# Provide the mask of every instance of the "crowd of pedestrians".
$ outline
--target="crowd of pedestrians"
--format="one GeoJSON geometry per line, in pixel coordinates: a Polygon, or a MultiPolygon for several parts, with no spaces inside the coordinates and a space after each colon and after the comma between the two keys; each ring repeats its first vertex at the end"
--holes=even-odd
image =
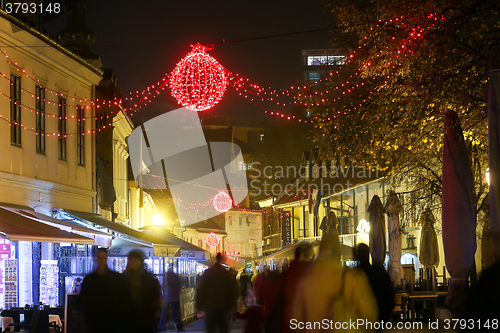
{"type": "Polygon", "coordinates": [[[312,244],[305,242],[296,245],[294,260],[279,271],[264,267],[262,272],[251,276],[244,268],[237,276],[223,265],[224,257],[218,253],[216,265],[206,271],[201,278],[197,291],[198,295],[197,308],[205,313],[206,329],[208,333],[228,333],[228,322],[236,317],[246,320],[245,333],[273,333],[298,331],[309,332],[323,331],[326,327],[304,327],[305,323],[332,321],[344,321],[361,319],[374,323],[381,320],[388,321],[394,307],[394,294],[389,275],[381,268],[371,266],[368,260],[369,251],[368,246],[361,244],[357,250],[358,267],[352,269],[342,266],[340,258],[340,246],[334,235],[326,236],[322,241],[317,259],[312,244]]]}
{"type": "MultiPolygon", "coordinates": [[[[225,266],[225,257],[218,252],[215,265],[204,272],[198,282],[196,296],[196,308],[203,313],[207,333],[229,333],[229,322],[240,318],[246,321],[245,333],[273,333],[297,331],[301,323],[362,319],[372,322],[389,320],[394,306],[394,295],[390,279],[384,269],[370,265],[368,245],[360,244],[357,250],[358,267],[353,269],[342,266],[340,259],[340,249],[334,235],[328,235],[322,240],[317,259],[312,244],[304,242],[296,246],[294,259],[279,271],[264,267],[262,272],[252,274],[244,268],[239,273],[225,266]]],[[[162,302],[160,285],[157,279],[144,268],[144,254],[139,250],[133,250],[129,253],[127,267],[123,274],[110,270],[107,265],[107,249],[98,249],[96,256],[96,270],[83,279],[80,295],[81,306],[87,320],[89,333],[131,332],[152,333],[157,331],[162,309],[170,314],[177,331],[184,331],[181,320],[180,301],[181,284],[177,275],[171,267],[166,275],[166,295],[162,302]]],[[[298,331],[321,332],[324,327],[303,328],[298,331]]]]}

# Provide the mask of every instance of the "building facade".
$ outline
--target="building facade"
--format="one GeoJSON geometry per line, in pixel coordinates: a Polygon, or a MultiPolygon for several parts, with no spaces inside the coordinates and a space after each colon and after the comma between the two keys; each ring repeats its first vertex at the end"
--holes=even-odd
{"type": "Polygon", "coordinates": [[[225,227],[227,236],[224,240],[224,246],[226,254],[239,257],[248,260],[262,255],[262,215],[261,211],[240,210],[232,209],[224,213],[225,227]]]}
{"type": "Polygon", "coordinates": [[[0,67],[2,78],[0,82],[2,119],[0,123],[0,147],[3,157],[0,162],[0,202],[8,202],[33,207],[46,213],[57,207],[90,212],[96,210],[95,193],[96,188],[95,177],[95,146],[93,134],[95,110],[90,101],[95,99],[95,87],[101,80],[102,71],[35,30],[19,22],[21,31],[12,34],[12,18],[8,18],[0,11],[0,37],[3,55],[0,67]]]}
{"type": "MultiPolygon", "coordinates": [[[[97,208],[96,193],[96,151],[94,137],[94,124],[95,110],[91,102],[95,97],[95,88],[102,79],[101,70],[45,35],[34,27],[0,11],[0,40],[2,56],[0,63],[0,93],[0,150],[2,157],[0,164],[0,207],[15,207],[38,215],[41,220],[51,218],[53,209],[59,208],[93,213],[97,208]]],[[[5,266],[9,265],[17,273],[8,280],[11,285],[1,285],[2,306],[7,307],[42,302],[51,305],[63,304],[66,280],[72,273],[88,273],[91,268],[91,239],[79,244],[59,242],[57,237],[44,240],[36,239],[35,230],[29,229],[30,233],[15,242],[6,241],[3,245],[4,252],[0,261],[0,268],[5,276],[5,266]]],[[[60,230],[53,227],[54,235],[60,230]]],[[[22,215],[15,213],[17,218],[22,219],[22,215]]]]}

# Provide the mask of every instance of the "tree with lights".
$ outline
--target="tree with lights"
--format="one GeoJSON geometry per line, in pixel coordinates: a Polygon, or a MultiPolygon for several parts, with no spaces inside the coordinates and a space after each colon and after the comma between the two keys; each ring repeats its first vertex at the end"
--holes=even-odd
{"type": "MultiPolygon", "coordinates": [[[[347,64],[340,70],[334,71],[322,87],[312,88],[302,93],[302,98],[318,104],[309,108],[318,119],[315,125],[315,143],[329,159],[360,165],[377,165],[381,170],[392,174],[396,185],[406,181],[418,201],[431,203],[441,195],[442,140],[444,129],[444,111],[452,109],[459,114],[469,150],[476,187],[475,199],[476,211],[481,211],[487,189],[484,175],[488,159],[487,104],[488,78],[490,70],[500,68],[500,2],[495,0],[477,1],[417,1],[409,4],[400,0],[379,2],[339,0],[327,2],[327,8],[337,27],[332,35],[333,47],[349,52],[347,64]],[[327,98],[327,102],[317,103],[327,98]]],[[[440,205],[440,200],[435,200],[435,208],[440,205]]]]}

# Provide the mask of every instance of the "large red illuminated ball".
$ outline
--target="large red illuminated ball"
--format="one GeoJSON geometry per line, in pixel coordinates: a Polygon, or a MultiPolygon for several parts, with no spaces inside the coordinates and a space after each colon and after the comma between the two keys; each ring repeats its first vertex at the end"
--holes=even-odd
{"type": "Polygon", "coordinates": [[[232,199],[228,193],[224,191],[220,191],[213,199],[213,203],[214,209],[221,213],[223,213],[227,211],[231,208],[233,203],[232,199]]]}
{"type": "Polygon", "coordinates": [[[207,47],[197,43],[186,57],[179,61],[172,73],[170,81],[171,94],[177,101],[181,105],[192,111],[202,111],[210,109],[221,100],[225,92],[227,83],[227,78],[225,68],[221,65],[212,57],[206,53],[207,47]]]}

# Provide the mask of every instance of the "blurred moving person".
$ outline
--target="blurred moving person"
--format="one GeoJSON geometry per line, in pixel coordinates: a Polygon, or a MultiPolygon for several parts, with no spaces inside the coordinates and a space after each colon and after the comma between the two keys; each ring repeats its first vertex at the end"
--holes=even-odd
{"type": "MultiPolygon", "coordinates": [[[[340,245],[338,233],[335,226],[323,238],[320,245],[319,257],[298,283],[296,294],[292,310],[292,318],[289,324],[292,329],[298,328],[298,323],[310,323],[328,321],[343,323],[355,322],[359,319],[373,323],[378,319],[377,303],[365,274],[361,271],[342,267],[340,257],[340,245]]],[[[323,332],[326,328],[310,325],[306,325],[300,332],[323,332]]],[[[356,332],[369,332],[374,331],[364,326],[358,326],[356,332]]]]}
{"type": "Polygon", "coordinates": [[[236,313],[238,309],[238,304],[237,304],[240,292],[240,288],[238,280],[238,272],[231,267],[230,266],[229,271],[229,272],[232,277],[232,282],[233,288],[235,292],[235,300],[234,305],[230,312],[229,317],[232,321],[236,321],[236,313]]]}
{"type": "Polygon", "coordinates": [[[128,332],[129,326],[126,318],[130,318],[130,313],[127,307],[130,302],[130,296],[126,282],[122,274],[111,270],[107,267],[108,251],[104,248],[99,248],[96,252],[95,256],[96,270],[85,277],[81,286],[79,301],[85,314],[88,327],[88,333],[119,333],[128,332]]]}
{"type": "Polygon", "coordinates": [[[283,302],[279,299],[283,291],[282,278],[282,274],[277,271],[271,271],[269,267],[265,265],[264,272],[258,275],[255,281],[255,295],[257,299],[257,303],[263,307],[263,321],[265,324],[265,332],[275,333],[280,331],[283,305],[283,302]]]}
{"type": "Polygon", "coordinates": [[[200,280],[197,292],[197,308],[205,312],[205,322],[207,333],[225,333],[229,332],[228,323],[228,317],[231,311],[234,307],[236,303],[237,293],[235,283],[235,277],[222,266],[224,259],[222,253],[217,253],[215,265],[205,271],[200,280]]]}
{"type": "Polygon", "coordinates": [[[167,307],[171,309],[171,316],[174,323],[176,327],[177,332],[185,332],[181,319],[180,302],[180,298],[181,284],[178,276],[173,270],[173,266],[170,267],[166,275],[167,283],[167,293],[166,297],[167,307]]]}
{"type": "Polygon", "coordinates": [[[310,242],[303,242],[298,244],[295,250],[294,260],[292,260],[288,269],[284,274],[283,288],[281,300],[283,304],[283,311],[281,333],[290,332],[294,331],[290,327],[290,321],[292,317],[293,302],[296,296],[297,285],[302,277],[307,272],[314,260],[314,249],[310,242]]]}
{"type": "Polygon", "coordinates": [[[124,275],[128,284],[132,300],[131,307],[133,321],[132,326],[134,332],[149,333],[157,332],[158,321],[160,317],[161,301],[161,289],[158,279],[144,269],[144,254],[141,250],[135,249],[129,252],[127,266],[124,275]]]}
{"type": "Polygon", "coordinates": [[[243,306],[247,307],[246,296],[247,298],[247,293],[248,289],[252,288],[251,278],[249,274],[245,268],[243,268],[240,277],[240,289],[242,300],[242,302],[243,306]]]}
{"type": "Polygon", "coordinates": [[[378,321],[390,322],[392,312],[395,306],[395,296],[390,277],[384,269],[377,266],[374,266],[369,263],[369,252],[370,254],[369,246],[361,242],[357,247],[356,256],[359,263],[358,269],[363,270],[370,284],[373,293],[376,299],[379,313],[378,321]]]}

